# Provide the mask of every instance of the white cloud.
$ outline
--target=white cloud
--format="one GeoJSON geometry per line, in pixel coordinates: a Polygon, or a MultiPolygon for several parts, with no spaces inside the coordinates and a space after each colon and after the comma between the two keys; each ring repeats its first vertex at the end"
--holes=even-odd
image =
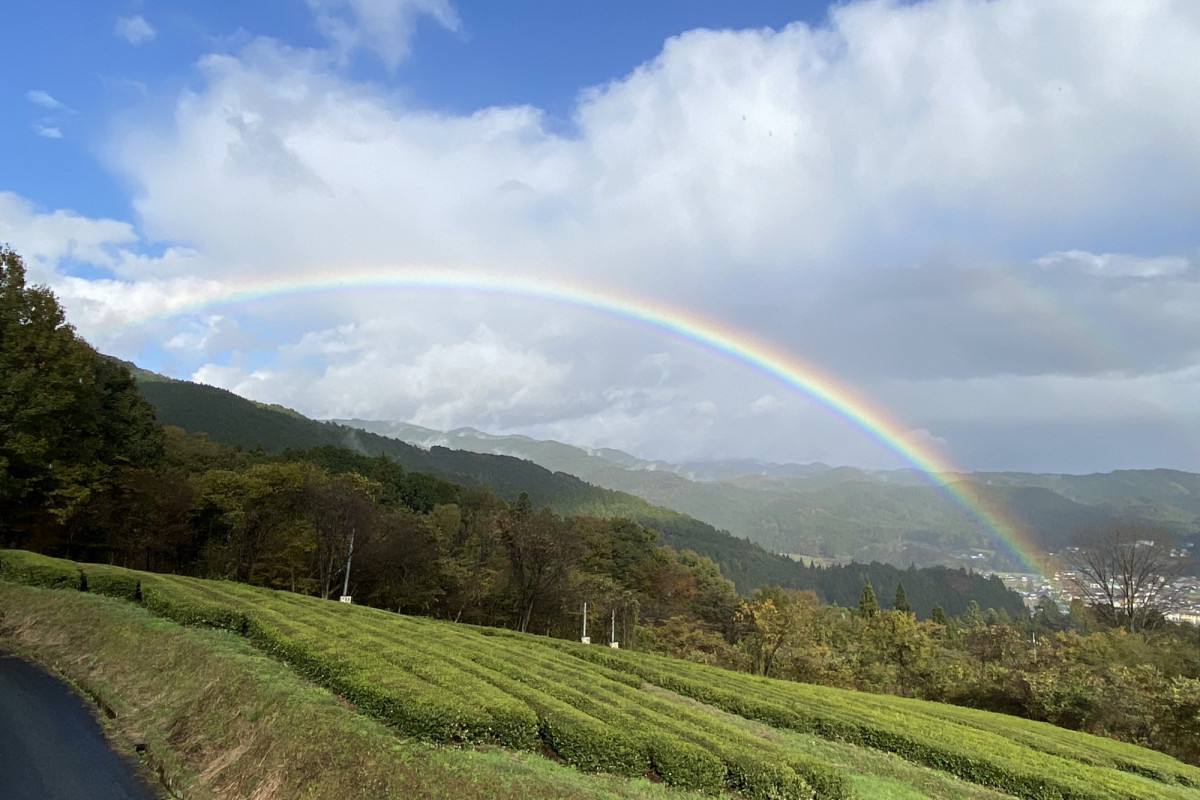
{"type": "Polygon", "coordinates": [[[357,49],[364,49],[374,52],[393,71],[410,52],[410,44],[419,17],[426,14],[447,30],[458,30],[459,19],[449,0],[305,0],[314,14],[318,30],[330,40],[339,59],[344,60],[357,49]]]}
{"type": "Polygon", "coordinates": [[[60,209],[47,213],[38,210],[32,203],[13,193],[0,191],[0,241],[6,241],[29,262],[33,263],[37,280],[44,281],[50,277],[58,260],[68,258],[95,265],[110,267],[117,262],[116,247],[136,241],[138,237],[131,224],[117,220],[88,218],[69,210],[60,209]]]}
{"type": "MultiPolygon", "coordinates": [[[[315,270],[332,276],[359,265],[395,271],[428,264],[602,286],[738,324],[850,381],[933,445],[965,454],[990,419],[1003,429],[1084,419],[1137,431],[1134,398],[1162,390],[1169,396],[1144,415],[1196,417],[1167,385],[1200,351],[1200,282],[1194,256],[1200,168],[1200,5],[1165,0],[875,2],[834,5],[826,27],[690,32],[668,40],[659,56],[611,83],[580,93],[569,132],[551,130],[536,107],[483,108],[463,115],[431,112],[380,86],[356,83],[331,66],[330,54],[258,38],[240,52],[203,58],[195,85],[179,96],[171,122],[126,129],[112,147],[116,167],[134,188],[141,235],[177,249],[141,255],[132,229],[74,234],[119,284],[147,283],[147,310],[176,279],[281,281],[315,270]]],[[[221,311],[247,331],[271,327],[272,342],[229,344],[194,315],[162,336],[198,376],[320,416],[397,416],[426,425],[515,429],[671,457],[709,453],[868,464],[880,458],[875,444],[774,383],[623,322],[588,337],[588,312],[547,302],[521,307],[456,295],[345,294],[221,311]]],[[[418,17],[452,29],[459,24],[449,3],[388,0],[307,0],[338,60],[367,49],[393,68],[406,57],[418,17]]],[[[42,226],[85,225],[67,215],[34,215],[42,226]]],[[[97,303],[118,303],[118,286],[99,283],[97,303]]]]}
{"type": "MultiPolygon", "coordinates": [[[[173,130],[131,136],[121,149],[120,166],[140,188],[138,207],[155,234],[232,252],[256,251],[275,258],[465,261],[533,265],[705,297],[736,267],[746,284],[828,266],[919,261],[930,253],[997,246],[1019,250],[1067,235],[1083,243],[1097,230],[1137,237],[1147,215],[1178,226],[1191,211],[1180,199],[1200,203],[1200,7],[1160,3],[1156,15],[1124,2],[967,4],[941,0],[910,6],[873,2],[834,7],[829,29],[794,25],[780,31],[694,31],[668,41],[661,55],[628,76],[580,96],[575,136],[547,132],[538,109],[488,108],[463,117],[411,109],[396,97],[328,75],[322,60],[259,40],[238,57],[211,57],[202,62],[203,86],[180,98],[173,130]],[[228,199],[218,210],[201,200],[214,195],[228,199]]],[[[409,18],[418,7],[407,3],[316,5],[315,12],[409,18]]]]}
{"type": "Polygon", "coordinates": [[[448,429],[489,419],[494,424],[516,408],[529,415],[537,408],[549,409],[562,402],[561,395],[570,372],[569,365],[555,363],[539,352],[507,342],[482,324],[466,339],[450,344],[438,343],[414,353],[380,342],[378,337],[396,335],[394,326],[378,321],[361,326],[345,326],[309,336],[297,349],[285,349],[281,363],[272,369],[249,370],[227,365],[205,364],[193,374],[195,380],[222,386],[254,398],[274,397],[275,401],[300,406],[321,417],[398,416],[429,427],[448,429]],[[304,367],[304,358],[315,353],[331,358],[323,367],[304,367]]]}
{"type": "Polygon", "coordinates": [[[781,404],[779,398],[772,394],[766,394],[755,399],[749,406],[749,413],[753,415],[762,415],[777,410],[781,404]]]}
{"type": "Polygon", "coordinates": [[[131,16],[118,18],[114,27],[114,33],[134,46],[153,40],[157,34],[156,29],[140,15],[131,16]]]}
{"type": "Polygon", "coordinates": [[[1073,268],[1089,274],[1104,277],[1122,277],[1153,278],[1182,275],[1194,266],[1192,261],[1184,256],[1169,256],[1141,257],[1129,254],[1113,253],[1096,254],[1079,250],[1052,252],[1035,260],[1036,265],[1046,268],[1073,268]]]}
{"type": "Polygon", "coordinates": [[[34,131],[41,137],[55,139],[62,139],[63,135],[61,129],[55,126],[47,126],[36,122],[33,127],[34,131]]]}
{"type": "Polygon", "coordinates": [[[44,90],[37,89],[26,92],[26,98],[29,102],[47,109],[58,111],[69,111],[69,108],[44,90]]]}

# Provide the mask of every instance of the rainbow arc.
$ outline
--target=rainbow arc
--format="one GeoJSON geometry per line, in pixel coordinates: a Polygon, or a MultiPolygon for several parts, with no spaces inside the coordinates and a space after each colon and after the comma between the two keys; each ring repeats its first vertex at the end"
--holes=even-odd
{"type": "Polygon", "coordinates": [[[723,355],[767,375],[823,405],[916,469],[1004,544],[1010,554],[1028,571],[1043,572],[1043,558],[1021,525],[1009,519],[982,493],[974,490],[957,469],[929,443],[918,439],[875,403],[814,364],[808,363],[770,342],[725,323],[656,301],[581,284],[438,268],[373,269],[343,270],[337,272],[258,279],[247,279],[215,287],[156,316],[170,317],[226,305],[237,305],[256,300],[317,295],[364,289],[461,290],[562,303],[651,328],[723,355]]]}

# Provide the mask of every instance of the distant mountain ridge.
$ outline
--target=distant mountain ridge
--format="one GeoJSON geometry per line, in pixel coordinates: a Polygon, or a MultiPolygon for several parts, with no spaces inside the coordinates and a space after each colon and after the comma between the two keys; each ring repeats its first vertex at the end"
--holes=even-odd
{"type": "MultiPolygon", "coordinates": [[[[594,450],[521,436],[499,436],[464,427],[447,433],[399,422],[353,419],[341,423],[406,441],[514,456],[685,513],[778,552],[864,562],[876,559],[897,564],[977,563],[981,554],[988,565],[1001,562],[992,533],[915,470],[865,470],[821,464],[803,465],[740,460],[677,464],[644,460],[617,450],[594,450]]],[[[1126,470],[1103,474],[1074,475],[997,472],[951,474],[943,477],[963,483],[965,492],[984,498],[1045,550],[1064,548],[1076,528],[1117,516],[1135,517],[1163,524],[1185,538],[1200,534],[1200,475],[1172,470],[1126,470]]]]}
{"type": "Polygon", "coordinates": [[[559,513],[627,518],[658,532],[659,543],[678,550],[689,549],[712,559],[743,594],[765,584],[816,591],[825,601],[846,604],[857,597],[866,579],[885,597],[891,597],[902,579],[914,611],[926,618],[936,602],[949,614],[962,614],[972,598],[982,606],[1022,613],[1021,596],[1006,589],[1000,580],[965,571],[939,569],[901,570],[891,565],[878,563],[822,568],[809,567],[680,512],[654,505],[633,495],[595,486],[564,472],[552,472],[528,460],[433,446],[427,449],[356,428],[308,419],[293,410],[249,401],[223,389],[157,376],[138,370],[138,388],[154,407],[160,422],[249,450],[261,447],[267,454],[329,446],[344,447],[372,456],[386,454],[406,470],[431,474],[464,485],[485,485],[510,502],[526,491],[536,506],[547,506],[559,513]]]}

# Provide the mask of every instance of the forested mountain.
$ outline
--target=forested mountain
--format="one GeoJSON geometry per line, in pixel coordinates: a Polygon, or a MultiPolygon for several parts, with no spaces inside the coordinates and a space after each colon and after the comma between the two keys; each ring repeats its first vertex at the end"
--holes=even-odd
{"type": "MultiPolygon", "coordinates": [[[[503,453],[529,459],[552,470],[562,470],[599,486],[628,493],[703,520],[775,552],[862,562],[878,560],[902,566],[977,563],[979,554],[993,568],[1009,566],[989,531],[953,500],[914,470],[867,471],[854,468],[738,461],[680,464],[645,461],[620,451],[592,450],[520,436],[496,436],[469,429],[440,432],[396,422],[353,420],[354,426],[407,441],[429,444],[443,442],[478,452],[503,453]]],[[[1076,529],[1116,516],[1160,522],[1184,538],[1200,534],[1200,475],[1170,470],[1126,470],[1106,474],[1074,475],[1018,473],[964,473],[947,476],[1021,528],[1043,549],[1056,552],[1067,544],[1076,529]]]]}
{"type": "Polygon", "coordinates": [[[852,565],[842,570],[816,571],[677,511],[652,504],[632,494],[601,488],[562,472],[552,472],[528,460],[435,447],[427,450],[384,436],[330,422],[311,421],[290,410],[258,404],[221,389],[193,383],[140,376],[139,389],[156,410],[160,423],[179,426],[190,433],[203,433],[216,441],[271,453],[331,446],[347,448],[373,457],[383,453],[410,472],[424,473],[467,485],[486,485],[510,503],[525,491],[535,506],[545,506],[560,514],[626,518],[659,532],[659,542],[676,550],[690,549],[714,561],[743,594],[763,585],[815,590],[828,602],[842,602],[848,596],[856,601],[866,576],[888,597],[902,577],[906,584],[926,581],[929,591],[917,589],[912,606],[917,613],[926,617],[936,602],[952,615],[962,613],[972,598],[981,605],[1020,614],[1023,608],[1019,597],[996,582],[965,572],[940,571],[927,581],[885,564],[852,565]]]}

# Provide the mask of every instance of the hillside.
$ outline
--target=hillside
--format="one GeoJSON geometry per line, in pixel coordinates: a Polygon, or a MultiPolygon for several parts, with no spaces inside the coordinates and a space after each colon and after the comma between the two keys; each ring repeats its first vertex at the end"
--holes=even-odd
{"type": "MultiPolygon", "coordinates": [[[[625,492],[707,522],[776,552],[863,562],[878,560],[900,565],[971,564],[971,555],[996,549],[991,533],[913,470],[864,471],[855,468],[739,461],[678,464],[645,461],[620,451],[592,450],[519,436],[494,436],[467,428],[444,433],[397,422],[353,420],[354,426],[409,442],[444,443],[482,453],[502,453],[524,458],[551,469],[567,472],[599,486],[625,492]]],[[[1128,470],[1104,474],[962,473],[946,477],[968,483],[968,491],[982,497],[1005,518],[1019,524],[1042,549],[1056,551],[1067,545],[1074,530],[1116,516],[1133,517],[1164,524],[1185,538],[1200,532],[1200,475],[1169,470],[1128,470]]],[[[997,560],[988,561],[994,567],[1009,566],[997,560]]]]}
{"type": "MultiPolygon", "coordinates": [[[[0,598],[10,636],[58,625],[71,613],[92,615],[91,628],[111,627],[113,617],[125,619],[124,633],[106,640],[108,654],[116,643],[142,640],[133,631],[147,631],[147,647],[170,630],[125,613],[123,603],[69,591],[86,587],[178,623],[222,629],[242,637],[271,658],[353,704],[359,714],[387,723],[409,740],[548,754],[581,772],[652,778],[681,790],[737,793],[750,798],[786,797],[840,800],[917,796],[937,798],[1070,797],[1080,800],[1196,800],[1200,795],[1200,771],[1155,751],[1007,716],[937,704],[756,677],[662,657],[413,617],[236,584],[146,573],[0,551],[0,598]],[[59,586],[57,593],[16,585],[59,586]]],[[[260,702],[233,718],[249,748],[254,720],[276,728],[260,702]]],[[[156,735],[155,747],[196,740],[198,727],[190,728],[190,737],[156,735]]],[[[85,651],[66,661],[97,664],[102,654],[85,651]]],[[[442,765],[458,764],[456,748],[446,748],[442,765]]],[[[197,661],[190,659],[181,679],[195,672],[197,661]]],[[[286,685],[280,674],[274,696],[286,685]]]]}
{"type": "Polygon", "coordinates": [[[951,581],[946,573],[907,577],[900,570],[882,564],[846,567],[844,571],[818,572],[682,513],[620,491],[601,488],[559,471],[554,473],[530,461],[508,456],[473,453],[436,446],[427,450],[391,438],[329,422],[316,422],[289,410],[255,403],[221,389],[187,382],[139,376],[138,388],[154,407],[159,421],[249,450],[260,447],[270,454],[332,445],[372,456],[385,453],[408,471],[427,473],[464,485],[487,485],[507,500],[514,501],[521,492],[527,492],[534,504],[565,514],[628,518],[658,532],[660,543],[678,550],[689,549],[714,560],[742,594],[768,583],[789,588],[816,590],[829,603],[845,592],[861,590],[863,575],[869,573],[875,587],[890,597],[902,578],[907,584],[916,581],[930,587],[913,598],[913,608],[924,618],[937,602],[950,614],[962,614],[971,598],[983,606],[1023,613],[1021,597],[977,575],[962,575],[951,581]],[[824,587],[836,587],[837,595],[828,593],[824,587]]]}

